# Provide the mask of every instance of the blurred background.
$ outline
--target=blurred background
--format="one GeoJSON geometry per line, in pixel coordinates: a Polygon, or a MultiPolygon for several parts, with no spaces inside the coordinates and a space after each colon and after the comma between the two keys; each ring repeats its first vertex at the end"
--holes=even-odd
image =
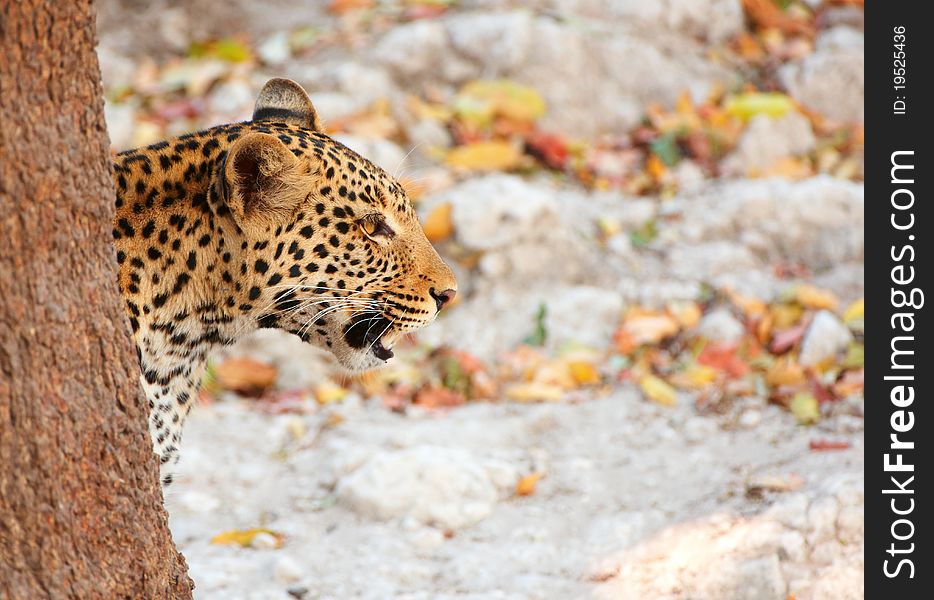
{"type": "Polygon", "coordinates": [[[330,134],[400,178],[422,218],[427,235],[458,274],[458,302],[400,349],[385,371],[349,378],[323,353],[279,331],[263,331],[215,356],[184,439],[180,474],[167,499],[173,533],[191,568],[198,598],[304,599],[385,598],[634,598],[751,599],[862,598],[863,557],[863,0],[540,0],[527,2],[471,0],[172,1],[100,0],[99,47],[109,132],[115,152],[212,125],[249,118],[257,91],[270,76],[294,78],[308,90],[330,134]]]}

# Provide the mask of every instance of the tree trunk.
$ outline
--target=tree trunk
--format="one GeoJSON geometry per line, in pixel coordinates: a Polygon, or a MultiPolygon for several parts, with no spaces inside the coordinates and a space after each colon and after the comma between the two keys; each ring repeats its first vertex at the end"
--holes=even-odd
{"type": "Polygon", "coordinates": [[[1,599],[80,598],[191,598],[191,587],[186,565],[171,539],[158,481],[158,466],[147,430],[147,408],[140,389],[138,368],[116,281],[117,265],[111,243],[114,192],[110,175],[108,144],[102,109],[100,76],[95,51],[94,10],[88,0],[1,0],[0,5],[0,595],[1,599]]]}

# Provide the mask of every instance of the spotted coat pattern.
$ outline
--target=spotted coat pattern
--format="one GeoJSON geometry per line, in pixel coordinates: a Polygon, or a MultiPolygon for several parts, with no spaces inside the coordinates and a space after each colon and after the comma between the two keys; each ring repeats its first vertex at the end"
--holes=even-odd
{"type": "Polygon", "coordinates": [[[119,268],[119,285],[137,349],[143,386],[150,406],[150,431],[161,462],[162,485],[169,485],[179,454],[182,426],[194,402],[209,352],[218,345],[230,344],[256,328],[280,328],[330,350],[348,371],[375,369],[392,356],[392,346],[400,336],[428,324],[452,297],[457,286],[452,273],[428,242],[402,187],[381,169],[322,132],[306,94],[293,82],[272,80],[263,91],[252,121],[215,127],[116,155],[112,171],[117,193],[113,235],[119,268]]]}

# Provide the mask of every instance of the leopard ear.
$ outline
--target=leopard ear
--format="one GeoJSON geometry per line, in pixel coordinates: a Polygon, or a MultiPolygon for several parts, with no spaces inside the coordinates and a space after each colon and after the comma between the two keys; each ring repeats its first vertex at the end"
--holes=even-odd
{"type": "Polygon", "coordinates": [[[251,224],[271,224],[284,222],[307,195],[303,185],[303,179],[308,170],[276,136],[254,132],[237,139],[228,151],[221,168],[219,187],[225,203],[239,225],[244,228],[251,224]]]}
{"type": "Polygon", "coordinates": [[[257,99],[252,119],[254,121],[282,121],[309,128],[315,131],[322,131],[322,126],[315,109],[308,95],[302,87],[292,80],[281,78],[272,78],[264,85],[257,99]]]}

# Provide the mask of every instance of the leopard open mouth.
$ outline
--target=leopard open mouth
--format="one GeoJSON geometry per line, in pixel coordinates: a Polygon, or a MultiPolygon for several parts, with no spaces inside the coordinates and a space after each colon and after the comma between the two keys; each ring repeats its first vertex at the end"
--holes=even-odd
{"type": "Polygon", "coordinates": [[[394,356],[392,349],[385,346],[383,341],[393,322],[383,316],[364,313],[353,317],[344,328],[343,335],[348,345],[353,348],[369,352],[381,360],[386,361],[394,356]]]}

